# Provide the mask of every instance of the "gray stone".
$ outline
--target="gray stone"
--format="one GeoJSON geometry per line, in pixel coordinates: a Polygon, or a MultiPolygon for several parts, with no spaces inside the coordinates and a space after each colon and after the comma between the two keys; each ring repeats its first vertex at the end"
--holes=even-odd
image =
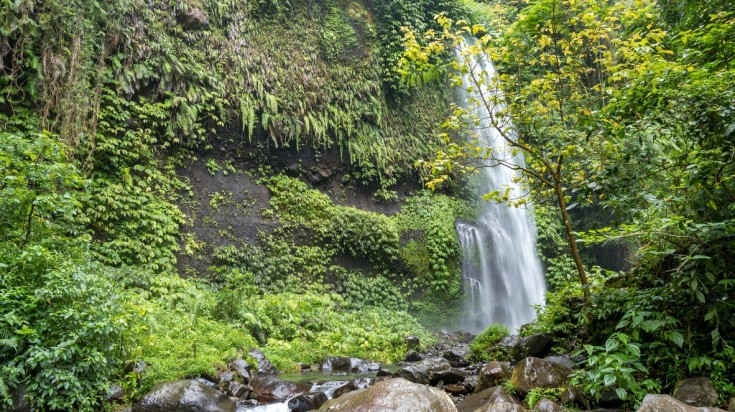
{"type": "Polygon", "coordinates": [[[442,356],[450,362],[451,366],[456,367],[465,367],[469,365],[469,363],[466,358],[467,352],[453,349],[451,349],[444,352],[442,356]]]}
{"type": "Polygon", "coordinates": [[[693,406],[702,406],[709,407],[717,405],[719,397],[709,378],[700,377],[681,380],[676,383],[673,396],[684,403],[693,406]]]}
{"type": "Polygon", "coordinates": [[[420,340],[418,337],[414,336],[407,336],[409,337],[405,337],[404,342],[405,340],[408,349],[418,349],[420,346],[420,340]]]}
{"type": "Polygon", "coordinates": [[[498,385],[500,381],[509,377],[511,371],[510,362],[505,362],[493,361],[481,367],[474,393],[477,393],[494,386],[498,385]]]}
{"type": "Polygon", "coordinates": [[[388,411],[397,412],[456,412],[457,410],[447,394],[435,388],[413,383],[401,378],[396,378],[379,382],[369,388],[348,393],[339,398],[331,400],[324,404],[318,411],[341,412],[384,412],[388,411]]]}
{"type": "Polygon", "coordinates": [[[443,358],[427,358],[414,365],[424,369],[427,373],[431,374],[437,372],[450,369],[451,365],[449,361],[443,358]]]}
{"type": "Polygon", "coordinates": [[[568,376],[571,371],[567,368],[557,364],[533,357],[527,357],[516,364],[513,369],[511,378],[511,382],[519,393],[524,396],[531,390],[535,388],[553,388],[566,387],[568,382],[568,376]]]}
{"type": "Polygon", "coordinates": [[[430,380],[429,376],[424,369],[413,365],[409,365],[400,369],[393,374],[395,377],[402,378],[411,382],[421,384],[429,384],[430,380]]]}
{"type": "Polygon", "coordinates": [[[527,357],[541,357],[547,354],[551,347],[552,339],[550,335],[546,333],[538,333],[522,338],[514,345],[512,354],[514,359],[518,360],[527,357]]]}
{"type": "Polygon", "coordinates": [[[506,402],[496,402],[494,403],[490,403],[479,409],[475,412],[522,412],[526,410],[519,404],[506,402]]]}
{"type": "Polygon", "coordinates": [[[570,356],[565,354],[561,356],[547,356],[543,358],[543,360],[555,363],[570,369],[575,369],[576,366],[574,362],[570,357],[570,356]]]}
{"type": "Polygon", "coordinates": [[[114,402],[121,399],[125,396],[125,392],[121,385],[117,384],[118,383],[114,383],[110,385],[110,386],[105,397],[105,401],[110,402],[114,402]]]}
{"type": "Polygon", "coordinates": [[[563,408],[554,402],[548,399],[540,399],[534,406],[531,412],[564,412],[563,408]]]}
{"type": "Polygon", "coordinates": [[[247,398],[250,392],[248,386],[244,384],[237,382],[233,381],[228,384],[228,391],[229,395],[234,397],[241,398],[247,398]]]}
{"type": "Polygon", "coordinates": [[[487,405],[493,403],[501,403],[518,404],[519,402],[514,398],[508,394],[502,386],[495,386],[484,390],[469,396],[456,405],[458,412],[474,412],[487,405]]]}
{"type": "Polygon", "coordinates": [[[258,368],[257,373],[259,374],[272,375],[276,373],[276,369],[274,365],[270,362],[262,351],[258,349],[251,349],[248,354],[256,360],[258,364],[258,368]]]}
{"type": "Polygon", "coordinates": [[[236,376],[235,372],[228,371],[219,373],[218,378],[218,383],[220,387],[226,387],[230,384],[228,383],[235,381],[236,376]]]}
{"type": "Polygon", "coordinates": [[[322,392],[318,392],[316,393],[308,393],[296,396],[288,401],[287,405],[290,411],[291,412],[304,412],[314,410],[319,408],[328,400],[327,395],[322,392]]]}
{"type": "Polygon", "coordinates": [[[257,399],[259,403],[269,403],[282,402],[301,394],[309,392],[311,386],[309,384],[286,382],[280,380],[273,376],[267,375],[261,375],[252,378],[251,383],[252,391],[251,398],[257,399]]]}
{"type": "Polygon", "coordinates": [[[243,383],[248,383],[250,380],[250,374],[251,366],[243,359],[239,358],[231,362],[230,367],[241,379],[243,383]]]}
{"type": "Polygon", "coordinates": [[[447,369],[436,371],[429,374],[431,384],[435,385],[440,382],[444,384],[453,384],[463,382],[467,377],[465,373],[461,370],[457,368],[450,368],[447,369]]]}
{"type": "Polygon", "coordinates": [[[220,392],[201,383],[193,380],[181,380],[162,383],[155,386],[137,402],[133,404],[132,411],[137,412],[235,412],[236,404],[220,392]]]}
{"type": "Polygon", "coordinates": [[[735,397],[734,397],[730,399],[728,406],[728,411],[731,412],[735,412],[735,397]]]}
{"type": "Polygon", "coordinates": [[[406,354],[404,359],[408,362],[416,362],[420,361],[424,359],[424,357],[414,350],[408,350],[406,354]]]}
{"type": "Polygon", "coordinates": [[[583,391],[578,387],[568,387],[560,394],[560,399],[563,404],[570,404],[585,408],[589,408],[589,404],[584,395],[583,391]]]}
{"type": "Polygon", "coordinates": [[[179,12],[177,16],[177,19],[180,25],[186,30],[196,30],[210,27],[209,26],[209,19],[206,13],[200,9],[196,8],[193,8],[188,10],[179,12]]]}
{"type": "Polygon", "coordinates": [[[686,404],[669,395],[649,394],[644,397],[644,398],[637,412],[726,412],[718,408],[700,407],[694,407],[686,404]]]}

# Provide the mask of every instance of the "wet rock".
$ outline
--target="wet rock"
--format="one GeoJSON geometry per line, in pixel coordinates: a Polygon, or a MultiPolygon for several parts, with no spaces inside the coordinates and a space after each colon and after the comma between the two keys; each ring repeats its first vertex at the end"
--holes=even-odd
{"type": "Polygon", "coordinates": [[[444,384],[453,384],[463,382],[466,378],[466,374],[461,370],[457,368],[451,368],[449,369],[436,371],[429,374],[431,384],[435,385],[440,382],[444,384]]]}
{"type": "Polygon", "coordinates": [[[351,383],[359,390],[360,389],[364,389],[373,385],[377,382],[374,378],[359,378],[355,380],[351,383]]]}
{"type": "Polygon", "coordinates": [[[177,16],[177,19],[180,25],[186,30],[196,30],[210,27],[209,26],[209,19],[206,13],[200,9],[196,8],[193,8],[188,10],[179,12],[177,16]]]}
{"type": "Polygon", "coordinates": [[[241,399],[236,401],[237,409],[238,410],[244,409],[247,408],[251,408],[257,406],[258,404],[257,400],[253,399],[241,399]]]}
{"type": "Polygon", "coordinates": [[[418,337],[414,336],[409,336],[404,338],[404,340],[409,350],[414,349],[418,349],[420,346],[420,340],[418,337]]]}
{"type": "Polygon", "coordinates": [[[121,399],[125,396],[125,392],[123,388],[118,383],[112,383],[105,396],[105,400],[108,402],[114,402],[121,399]]]}
{"type": "Polygon", "coordinates": [[[320,392],[316,393],[308,393],[296,396],[288,401],[287,405],[290,411],[291,412],[304,412],[314,410],[319,408],[328,400],[326,394],[320,392]]]}
{"type": "Polygon", "coordinates": [[[249,383],[250,379],[250,373],[251,367],[245,360],[241,359],[236,359],[230,363],[230,368],[239,376],[243,383],[249,383]]]}
{"type": "Polygon", "coordinates": [[[482,408],[477,410],[476,412],[522,412],[526,410],[519,404],[504,402],[497,402],[495,403],[487,404],[482,408]]]}
{"type": "Polygon", "coordinates": [[[238,398],[247,398],[250,392],[249,387],[245,384],[233,381],[229,383],[228,387],[228,391],[227,391],[229,395],[238,398]]]}
{"type": "Polygon", "coordinates": [[[568,387],[560,394],[560,399],[563,404],[570,404],[575,405],[581,407],[588,408],[589,404],[586,399],[582,390],[578,387],[568,387]]]}
{"type": "Polygon", "coordinates": [[[234,402],[218,391],[194,380],[178,380],[180,381],[166,382],[157,385],[132,406],[132,412],[198,412],[202,411],[211,412],[235,412],[236,406],[234,402]]]}
{"type": "Polygon", "coordinates": [[[519,402],[513,397],[508,394],[502,386],[495,386],[484,390],[469,396],[456,405],[458,412],[474,412],[489,404],[498,403],[518,404],[519,402]]]}
{"type": "Polygon", "coordinates": [[[310,385],[306,384],[299,384],[281,381],[273,376],[264,375],[255,377],[251,381],[252,393],[251,397],[257,399],[259,403],[266,403],[283,402],[293,397],[310,391],[310,385]]]}
{"type": "Polygon", "coordinates": [[[379,377],[386,376],[393,376],[393,373],[385,367],[381,366],[377,372],[377,376],[379,377]]]}
{"type": "Polygon", "coordinates": [[[478,376],[476,375],[469,375],[466,380],[462,382],[462,385],[467,389],[469,393],[473,393],[475,391],[477,384],[478,380],[478,376]]]}
{"type": "Polygon", "coordinates": [[[534,406],[531,412],[564,412],[564,409],[553,401],[546,399],[540,399],[534,406]]]}
{"type": "Polygon", "coordinates": [[[413,383],[401,378],[396,378],[380,382],[369,388],[349,393],[339,398],[331,400],[324,404],[318,411],[341,412],[374,412],[397,411],[426,412],[456,412],[456,408],[447,394],[435,388],[413,383]]]}
{"type": "Polygon", "coordinates": [[[728,412],[735,412],[735,397],[734,397],[730,399],[728,406],[728,412]]]}
{"type": "Polygon", "coordinates": [[[416,366],[409,365],[400,369],[394,373],[394,376],[407,380],[414,383],[423,384],[429,384],[430,380],[429,376],[424,369],[416,366]]]}
{"type": "Polygon", "coordinates": [[[406,353],[405,357],[405,361],[410,362],[416,362],[420,361],[424,359],[424,357],[414,350],[410,350],[406,353]]]}
{"type": "Polygon", "coordinates": [[[218,374],[218,383],[220,387],[227,387],[231,382],[235,381],[236,373],[231,371],[225,371],[227,372],[222,372],[218,374]]]}
{"type": "Polygon", "coordinates": [[[492,361],[481,368],[478,378],[477,384],[475,389],[475,393],[479,392],[488,388],[498,385],[501,380],[506,379],[510,376],[511,372],[510,362],[506,362],[492,361]]]}
{"type": "Polygon", "coordinates": [[[649,394],[644,397],[644,398],[637,412],[725,412],[719,408],[699,407],[694,407],[686,404],[669,395],[649,394]]]}
{"type": "Polygon", "coordinates": [[[337,398],[347,393],[354,391],[358,389],[354,382],[345,382],[344,384],[336,388],[332,393],[331,398],[337,398]]]}
{"type": "Polygon", "coordinates": [[[364,360],[356,358],[352,358],[341,356],[327,357],[320,368],[324,371],[345,372],[363,373],[369,371],[371,364],[364,360]]]}
{"type": "Polygon", "coordinates": [[[426,372],[430,374],[441,371],[450,369],[451,365],[447,359],[441,358],[427,358],[416,364],[417,367],[423,368],[426,372]]]}
{"type": "Polygon", "coordinates": [[[195,378],[194,380],[208,387],[217,389],[217,384],[213,382],[203,378],[195,378]]]}
{"type": "Polygon", "coordinates": [[[448,360],[453,367],[465,367],[469,365],[469,363],[466,358],[467,352],[454,349],[444,351],[442,355],[443,358],[448,360]]]}
{"type": "Polygon", "coordinates": [[[256,373],[266,375],[272,375],[276,373],[276,369],[274,365],[270,362],[262,351],[258,349],[251,349],[248,354],[255,359],[258,364],[258,369],[256,373]]]}
{"type": "Polygon", "coordinates": [[[522,359],[528,357],[542,357],[546,355],[551,348],[552,340],[551,335],[544,333],[538,333],[522,338],[514,345],[512,354],[514,359],[522,359]]]}
{"type": "Polygon", "coordinates": [[[449,384],[443,386],[442,389],[447,392],[453,395],[463,395],[469,393],[468,389],[464,386],[459,384],[449,384]]]}
{"type": "Polygon", "coordinates": [[[686,404],[693,406],[716,406],[718,403],[718,395],[713,386],[710,379],[702,377],[681,380],[676,383],[673,395],[675,398],[686,404]]]}
{"type": "Polygon", "coordinates": [[[567,368],[557,364],[533,357],[529,357],[522,360],[515,365],[512,372],[511,382],[519,393],[524,396],[532,389],[537,388],[549,388],[566,387],[568,382],[568,376],[571,371],[567,368]]]}
{"type": "Polygon", "coordinates": [[[312,368],[311,365],[310,365],[303,363],[297,363],[298,370],[302,372],[311,371],[312,368]]]}
{"type": "Polygon", "coordinates": [[[574,362],[570,357],[570,356],[565,354],[561,356],[547,356],[543,358],[543,360],[555,363],[570,369],[575,369],[576,366],[574,362]]]}
{"type": "Polygon", "coordinates": [[[142,374],[145,370],[147,368],[147,364],[144,361],[140,360],[136,360],[128,363],[125,368],[125,372],[129,373],[133,373],[142,374]]]}

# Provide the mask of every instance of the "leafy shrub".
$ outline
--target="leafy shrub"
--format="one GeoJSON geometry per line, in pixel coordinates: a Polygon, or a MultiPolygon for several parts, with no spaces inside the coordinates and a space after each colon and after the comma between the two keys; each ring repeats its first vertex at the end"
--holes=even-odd
{"type": "Polygon", "coordinates": [[[333,217],[330,237],[337,246],[340,252],[349,254],[354,257],[367,259],[371,262],[382,266],[395,260],[397,255],[399,242],[399,232],[391,219],[381,214],[363,211],[355,208],[345,207],[347,208],[339,208],[333,217]]]}
{"type": "Polygon", "coordinates": [[[661,389],[661,384],[655,380],[647,378],[648,370],[641,362],[641,346],[624,333],[615,333],[608,338],[604,347],[599,346],[585,345],[584,350],[588,356],[586,367],[573,372],[571,384],[580,384],[584,391],[599,400],[604,391],[612,391],[627,404],[637,407],[643,397],[648,393],[658,393],[661,389]]]}
{"type": "Polygon", "coordinates": [[[0,404],[9,404],[8,391],[20,385],[26,385],[28,399],[34,409],[67,410],[92,410],[96,408],[121,362],[121,339],[126,325],[123,315],[123,300],[119,290],[108,281],[110,268],[90,262],[69,260],[68,255],[72,250],[58,251],[39,245],[32,245],[21,251],[13,248],[0,250],[0,265],[4,273],[0,280],[0,378],[0,404]]]}
{"type": "Polygon", "coordinates": [[[470,352],[473,358],[480,361],[486,361],[493,360],[494,355],[493,348],[499,342],[510,334],[509,330],[505,325],[499,324],[491,324],[488,328],[479,334],[477,336],[470,344],[470,352]]]}

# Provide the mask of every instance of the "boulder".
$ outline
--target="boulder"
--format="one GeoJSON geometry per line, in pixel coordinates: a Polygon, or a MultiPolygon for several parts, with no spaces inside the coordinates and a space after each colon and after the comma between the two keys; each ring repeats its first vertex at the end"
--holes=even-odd
{"type": "Polygon", "coordinates": [[[377,374],[378,377],[387,376],[392,376],[393,374],[390,370],[383,366],[382,366],[378,369],[377,374]]]}
{"type": "Polygon", "coordinates": [[[373,364],[361,359],[342,356],[327,357],[320,368],[324,371],[347,372],[364,373],[370,370],[373,364]]]}
{"type": "Polygon", "coordinates": [[[443,352],[442,356],[450,362],[451,366],[456,367],[465,367],[469,365],[469,363],[466,358],[467,352],[454,349],[450,349],[443,352]]]}
{"type": "Polygon", "coordinates": [[[236,404],[220,392],[194,380],[180,380],[171,382],[165,382],[155,386],[137,402],[132,405],[132,412],[235,412],[236,404]]]}
{"type": "Polygon", "coordinates": [[[498,403],[518,404],[519,402],[514,398],[508,394],[502,386],[495,386],[469,396],[456,405],[458,412],[474,412],[489,404],[498,403]]]}
{"type": "Polygon", "coordinates": [[[411,382],[421,384],[427,384],[430,382],[430,378],[424,369],[413,365],[409,365],[398,370],[393,375],[399,378],[402,378],[411,382]]]}
{"type": "Polygon", "coordinates": [[[568,382],[568,376],[571,371],[566,367],[534,357],[527,357],[516,364],[513,369],[511,378],[511,382],[519,393],[524,397],[531,389],[538,388],[549,388],[566,387],[568,382]]]}
{"type": "Polygon", "coordinates": [[[543,360],[555,363],[570,369],[575,369],[576,365],[569,355],[565,355],[559,356],[547,356],[543,358],[543,360]]]}
{"type": "Polygon", "coordinates": [[[443,358],[434,357],[436,358],[427,358],[416,364],[415,366],[419,367],[425,370],[429,374],[441,371],[450,369],[451,365],[449,361],[443,358]]]}
{"type": "Polygon", "coordinates": [[[404,340],[408,349],[418,349],[420,346],[420,340],[418,337],[414,336],[409,336],[404,338],[404,340]]]}
{"type": "Polygon", "coordinates": [[[669,395],[651,394],[647,394],[644,398],[637,412],[726,412],[718,408],[702,407],[694,407],[686,404],[669,395]]]}
{"type": "Polygon", "coordinates": [[[693,406],[717,406],[719,397],[709,378],[700,377],[681,380],[676,383],[673,395],[675,398],[686,404],[693,406]]]}
{"type": "Polygon", "coordinates": [[[735,397],[734,397],[730,399],[728,406],[728,411],[731,412],[735,412],[735,397]]]}
{"type": "Polygon", "coordinates": [[[526,410],[519,404],[506,402],[496,402],[492,403],[486,405],[480,409],[475,412],[522,412],[526,410]]]}
{"type": "Polygon", "coordinates": [[[222,372],[218,374],[218,376],[217,380],[220,387],[223,388],[228,386],[230,382],[234,382],[236,377],[236,376],[235,372],[229,371],[225,371],[227,372],[222,372]]]}
{"type": "Polygon", "coordinates": [[[290,411],[291,412],[304,412],[318,409],[320,407],[328,400],[326,394],[322,392],[316,393],[308,393],[296,396],[288,401],[287,405],[290,411]]]}
{"type": "Polygon", "coordinates": [[[247,385],[234,381],[229,383],[227,392],[230,396],[238,398],[247,398],[250,392],[249,389],[250,389],[247,385]]]}
{"type": "Polygon", "coordinates": [[[177,15],[177,19],[180,25],[186,30],[196,30],[210,27],[209,26],[209,19],[206,13],[200,9],[196,8],[192,8],[185,11],[180,11],[177,15]]]}
{"type": "Polygon", "coordinates": [[[491,387],[498,385],[500,381],[509,377],[511,371],[510,362],[506,362],[492,361],[481,368],[475,389],[475,393],[477,393],[491,387]]]}
{"type": "Polygon", "coordinates": [[[387,411],[402,412],[456,412],[457,410],[447,394],[435,388],[413,383],[401,378],[396,378],[379,382],[369,388],[348,393],[339,398],[328,401],[318,411],[341,412],[383,412],[387,411]]]}
{"type": "Polygon", "coordinates": [[[258,364],[257,374],[272,375],[276,373],[276,369],[274,365],[270,362],[262,351],[258,349],[251,349],[248,354],[256,360],[258,364]]]}
{"type": "Polygon", "coordinates": [[[532,412],[564,412],[564,409],[556,403],[550,400],[546,399],[541,399],[533,406],[532,412]]]}
{"type": "Polygon", "coordinates": [[[424,359],[424,357],[414,350],[408,350],[406,354],[404,359],[408,362],[416,362],[420,361],[424,359]]]}
{"type": "Polygon", "coordinates": [[[114,383],[110,385],[110,386],[104,398],[108,402],[114,402],[121,399],[125,396],[125,392],[123,388],[118,383],[114,383]]]}
{"type": "Polygon", "coordinates": [[[580,388],[575,386],[566,388],[560,395],[560,399],[563,404],[570,404],[578,406],[584,408],[589,408],[589,404],[584,395],[584,393],[580,388]]]}
{"type": "Polygon", "coordinates": [[[551,348],[552,340],[551,335],[544,333],[537,333],[520,339],[513,347],[512,358],[518,360],[527,357],[541,357],[546,355],[551,348]]]}
{"type": "Polygon", "coordinates": [[[251,397],[257,399],[259,403],[272,403],[285,401],[295,396],[308,392],[310,388],[310,384],[284,382],[273,376],[265,375],[255,377],[251,380],[252,392],[251,397]]]}
{"type": "Polygon", "coordinates": [[[243,383],[249,383],[250,379],[250,373],[251,367],[244,359],[238,358],[230,363],[230,368],[239,376],[243,383]]]}
{"type": "Polygon", "coordinates": [[[461,370],[457,368],[448,368],[450,369],[441,370],[430,373],[430,384],[435,385],[440,382],[444,384],[453,384],[463,382],[466,378],[466,374],[461,370]]]}
{"type": "Polygon", "coordinates": [[[464,395],[470,392],[468,390],[465,386],[458,384],[449,384],[448,385],[444,385],[441,389],[453,395],[464,395]]]}

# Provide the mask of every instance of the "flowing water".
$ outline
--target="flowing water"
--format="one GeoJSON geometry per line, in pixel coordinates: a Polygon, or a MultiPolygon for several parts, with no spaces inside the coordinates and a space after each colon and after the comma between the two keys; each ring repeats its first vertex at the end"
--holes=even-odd
{"type": "MultiPolygon", "coordinates": [[[[456,226],[462,249],[462,270],[465,298],[460,328],[475,333],[482,331],[491,323],[500,323],[514,329],[535,319],[535,312],[530,305],[543,304],[546,287],[543,271],[536,250],[537,231],[531,215],[530,204],[518,208],[490,201],[483,204],[481,214],[475,223],[459,222],[456,226]]],[[[475,114],[480,121],[475,128],[479,146],[485,149],[492,148],[493,157],[482,162],[487,166],[480,169],[477,196],[497,190],[503,192],[507,190],[511,198],[520,198],[523,194],[521,187],[514,180],[516,172],[506,165],[524,165],[522,154],[512,153],[498,129],[502,127],[508,133],[513,133],[509,118],[498,112],[504,108],[497,104],[489,110],[485,106],[472,104],[472,99],[479,100],[481,92],[488,96],[503,96],[494,87],[495,69],[489,57],[472,60],[472,70],[463,76],[464,87],[459,92],[458,105],[475,114]],[[485,80],[479,91],[468,92],[472,75],[485,80]],[[506,166],[501,165],[494,159],[502,159],[506,166]]]]}

